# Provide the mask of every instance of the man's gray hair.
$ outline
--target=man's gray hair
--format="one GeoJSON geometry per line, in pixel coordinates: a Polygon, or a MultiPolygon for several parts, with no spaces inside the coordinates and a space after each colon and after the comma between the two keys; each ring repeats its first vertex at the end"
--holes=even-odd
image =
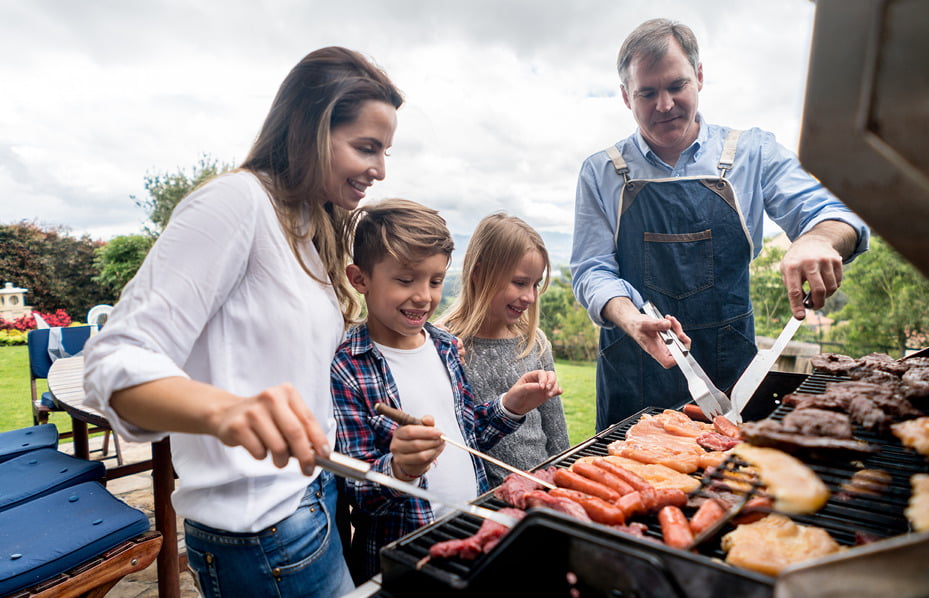
{"type": "Polygon", "coordinates": [[[676,39],[696,72],[699,64],[699,50],[696,38],[692,30],[683,24],[662,18],[647,20],[637,27],[625,40],[618,54],[617,67],[622,85],[626,87],[629,71],[629,66],[634,58],[641,57],[654,64],[666,55],[671,35],[676,39]]]}

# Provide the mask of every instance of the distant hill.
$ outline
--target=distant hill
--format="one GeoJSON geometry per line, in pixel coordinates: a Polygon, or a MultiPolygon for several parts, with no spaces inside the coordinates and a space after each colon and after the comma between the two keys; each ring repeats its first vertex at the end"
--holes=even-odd
{"type": "MultiPolygon", "coordinates": [[[[557,271],[569,265],[572,245],[572,235],[567,233],[545,231],[540,233],[546,245],[552,265],[553,271],[557,271]]],[[[470,239],[470,235],[452,234],[455,245],[450,270],[457,272],[461,270],[466,249],[470,239]]]]}

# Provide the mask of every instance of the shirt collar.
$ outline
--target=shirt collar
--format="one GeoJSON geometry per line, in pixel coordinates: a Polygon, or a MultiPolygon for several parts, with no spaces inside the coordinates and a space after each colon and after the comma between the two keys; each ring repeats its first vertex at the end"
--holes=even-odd
{"type": "MultiPolygon", "coordinates": [[[[698,136],[695,140],[689,147],[682,151],[681,155],[685,160],[689,159],[692,160],[696,158],[701,148],[706,142],[708,135],[708,131],[702,116],[698,111],[696,117],[696,121],[699,126],[698,136]]],[[[637,127],[633,139],[636,146],[639,151],[646,159],[655,164],[667,165],[650,147],[641,132],[641,128],[637,127]]]]}

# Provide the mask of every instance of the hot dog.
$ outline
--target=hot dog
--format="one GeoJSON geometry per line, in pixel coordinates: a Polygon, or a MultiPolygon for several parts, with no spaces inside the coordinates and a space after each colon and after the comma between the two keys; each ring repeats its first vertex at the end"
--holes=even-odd
{"type": "Polygon", "coordinates": [[[710,423],[710,421],[699,406],[695,404],[687,404],[682,408],[682,412],[689,417],[694,420],[703,422],[710,423]]]}
{"type": "Polygon", "coordinates": [[[713,498],[709,498],[702,504],[691,518],[689,524],[694,537],[698,535],[709,528],[726,515],[726,509],[718,499],[713,498]]]}
{"type": "Polygon", "coordinates": [[[556,488],[549,491],[550,495],[571,500],[581,505],[590,518],[595,522],[607,525],[623,525],[625,522],[625,516],[622,510],[618,507],[598,497],[589,495],[579,491],[563,488],[556,488]]]}
{"type": "Polygon", "coordinates": [[[558,468],[554,474],[554,483],[560,487],[579,491],[594,496],[598,497],[612,503],[619,499],[621,495],[613,489],[564,468],[558,468]]]}
{"type": "Polygon", "coordinates": [[[669,546],[677,548],[688,548],[693,542],[694,537],[692,533],[686,517],[683,513],[680,508],[673,506],[665,506],[658,513],[658,519],[661,526],[664,542],[669,546]]]}
{"type": "Polygon", "coordinates": [[[721,434],[736,439],[741,439],[739,428],[736,425],[723,415],[718,415],[713,420],[713,424],[716,431],[721,434]]]}
{"type": "MultiPolygon", "coordinates": [[[[653,487],[650,483],[637,474],[605,459],[599,459],[594,462],[595,466],[612,474],[624,482],[634,490],[641,491],[653,487]]],[[[574,465],[575,469],[581,463],[579,462],[574,465]]]]}
{"type": "Polygon", "coordinates": [[[666,506],[684,507],[687,502],[687,495],[677,488],[666,488],[656,489],[651,487],[640,491],[635,491],[629,494],[622,496],[616,504],[622,509],[628,519],[635,515],[655,512],[666,506]]]}
{"type": "Polygon", "coordinates": [[[571,470],[587,478],[605,485],[615,490],[621,495],[627,494],[636,489],[619,476],[607,469],[590,462],[578,461],[571,466],[571,470]]]}

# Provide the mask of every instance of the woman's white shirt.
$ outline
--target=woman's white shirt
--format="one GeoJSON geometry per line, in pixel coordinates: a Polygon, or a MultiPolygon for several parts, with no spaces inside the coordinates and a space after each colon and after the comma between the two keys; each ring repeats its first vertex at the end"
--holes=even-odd
{"type": "MultiPolygon", "coordinates": [[[[135,278],[126,286],[105,327],[85,347],[85,388],[88,404],[102,411],[119,435],[134,441],[154,441],[166,436],[131,425],[111,409],[108,399],[115,391],[170,376],[183,376],[215,386],[241,396],[251,396],[268,387],[287,382],[295,387],[334,443],[335,425],[329,385],[330,362],[344,333],[338,302],[332,288],[309,278],[293,254],[266,191],[252,173],[240,172],[220,176],[181,202],[135,278]]],[[[294,513],[310,479],[302,474],[295,460],[282,470],[275,467],[269,458],[258,462],[242,447],[228,447],[212,436],[173,433],[171,439],[173,464],[180,480],[172,499],[178,515],[215,527],[235,532],[259,531],[294,513]]],[[[327,280],[316,250],[309,243],[303,258],[317,276],[327,280]]]]}

